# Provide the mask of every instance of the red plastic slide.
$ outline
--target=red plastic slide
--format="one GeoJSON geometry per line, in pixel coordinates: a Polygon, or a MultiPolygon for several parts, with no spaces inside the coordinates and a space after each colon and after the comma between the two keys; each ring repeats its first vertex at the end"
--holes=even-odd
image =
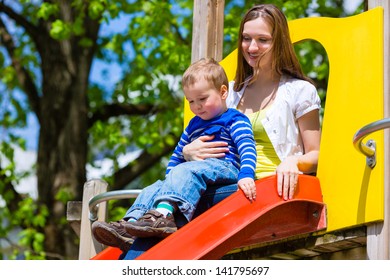
{"type": "MultiPolygon", "coordinates": [[[[300,175],[297,189],[294,199],[286,201],[278,196],[276,186],[276,176],[272,176],[256,181],[257,193],[257,200],[252,203],[246,199],[242,192],[238,192],[225,199],[159,243],[136,259],[172,260],[209,259],[218,259],[233,249],[249,245],[270,241],[274,241],[291,236],[314,232],[326,228],[326,213],[319,181],[317,177],[306,175],[300,175]]],[[[108,248],[91,259],[118,259],[121,250],[113,248],[108,248]]]]}

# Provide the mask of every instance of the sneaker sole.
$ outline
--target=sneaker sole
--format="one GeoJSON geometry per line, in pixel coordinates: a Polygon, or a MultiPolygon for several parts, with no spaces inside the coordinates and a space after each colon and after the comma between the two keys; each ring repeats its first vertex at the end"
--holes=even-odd
{"type": "Polygon", "coordinates": [[[110,228],[100,224],[98,225],[92,229],[92,232],[94,237],[98,242],[111,247],[115,247],[119,248],[123,251],[128,251],[132,245],[133,241],[132,239],[126,239],[118,234],[116,231],[110,228]]]}
{"type": "Polygon", "coordinates": [[[156,228],[148,226],[141,227],[133,225],[126,225],[126,230],[130,235],[135,236],[142,238],[151,237],[160,237],[164,238],[177,231],[177,228],[172,228],[168,227],[162,228],[156,228]]]}

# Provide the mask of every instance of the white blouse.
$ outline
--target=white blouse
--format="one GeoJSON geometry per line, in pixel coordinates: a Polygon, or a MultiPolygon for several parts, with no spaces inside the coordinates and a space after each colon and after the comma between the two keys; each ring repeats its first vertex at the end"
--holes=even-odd
{"type": "MultiPolygon", "coordinates": [[[[280,80],[278,90],[273,104],[266,113],[266,117],[262,121],[265,130],[280,160],[283,161],[287,156],[294,155],[303,155],[303,150],[302,141],[298,126],[297,120],[302,116],[311,111],[321,107],[321,102],[316,89],[314,85],[304,80],[297,79],[286,76],[282,76],[280,80]]],[[[229,83],[229,94],[227,100],[227,106],[233,108],[237,108],[238,104],[244,93],[247,83],[243,87],[239,92],[233,91],[234,81],[229,83]]]]}

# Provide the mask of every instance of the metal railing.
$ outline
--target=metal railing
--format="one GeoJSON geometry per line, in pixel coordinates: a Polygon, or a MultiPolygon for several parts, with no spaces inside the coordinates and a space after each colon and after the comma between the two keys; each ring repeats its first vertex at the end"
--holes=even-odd
{"type": "Polygon", "coordinates": [[[374,168],[376,164],[376,142],[370,138],[366,143],[363,143],[364,138],[370,134],[379,130],[390,128],[390,118],[386,118],[381,120],[373,122],[363,127],[354,134],[353,140],[353,144],[355,148],[366,156],[366,163],[370,168],[374,168]]]}
{"type": "Polygon", "coordinates": [[[92,222],[97,220],[98,219],[97,215],[99,204],[106,201],[110,200],[119,199],[123,199],[136,198],[142,190],[143,189],[131,189],[129,190],[122,190],[105,192],[97,195],[91,198],[89,202],[89,218],[92,222]]]}

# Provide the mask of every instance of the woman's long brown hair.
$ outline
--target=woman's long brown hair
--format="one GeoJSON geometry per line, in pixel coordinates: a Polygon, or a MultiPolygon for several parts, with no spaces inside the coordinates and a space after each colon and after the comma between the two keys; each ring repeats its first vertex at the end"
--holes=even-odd
{"type": "Polygon", "coordinates": [[[249,21],[262,17],[270,26],[272,31],[272,41],[270,49],[273,49],[272,66],[272,70],[276,73],[280,75],[286,74],[295,78],[302,79],[313,83],[311,79],[304,74],[293,47],[291,40],[286,17],[281,10],[272,4],[265,4],[261,5],[257,5],[248,10],[244,16],[241,22],[238,37],[238,44],[237,67],[234,88],[235,91],[240,91],[248,77],[253,76],[249,82],[250,83],[255,81],[259,71],[259,69],[254,69],[248,64],[243,56],[242,49],[243,32],[244,24],[249,21]]]}

